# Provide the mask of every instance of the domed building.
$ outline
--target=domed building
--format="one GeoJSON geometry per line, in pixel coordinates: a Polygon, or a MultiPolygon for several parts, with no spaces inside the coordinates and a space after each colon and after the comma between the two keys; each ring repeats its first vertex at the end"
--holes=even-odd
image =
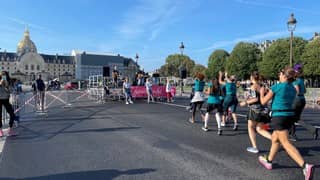
{"type": "Polygon", "coordinates": [[[37,49],[34,43],[30,38],[30,34],[28,29],[28,27],[24,33],[24,37],[18,44],[17,50],[17,54],[18,56],[22,56],[23,54],[31,52],[36,53],[37,53],[37,49]]]}
{"type": "MultiPolygon", "coordinates": [[[[83,51],[72,51],[71,55],[58,55],[38,54],[36,45],[31,39],[29,29],[26,27],[23,38],[18,44],[16,53],[4,51],[0,52],[0,70],[9,72],[10,76],[17,78],[24,82],[29,82],[35,79],[41,73],[43,80],[58,79],[63,82],[69,81],[73,79],[82,80],[88,79],[90,75],[102,75],[104,67],[108,67],[111,69],[114,67],[118,67],[119,72],[124,76],[134,77],[135,71],[136,73],[139,68],[138,64],[131,59],[118,55],[91,53],[83,51]]],[[[106,75],[110,77],[110,73],[106,75]]]]}

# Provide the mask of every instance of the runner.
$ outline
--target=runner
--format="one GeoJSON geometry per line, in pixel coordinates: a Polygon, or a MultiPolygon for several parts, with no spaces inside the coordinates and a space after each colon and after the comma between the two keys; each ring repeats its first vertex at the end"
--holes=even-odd
{"type": "Polygon", "coordinates": [[[8,135],[10,136],[14,136],[18,134],[13,130],[13,127],[15,116],[12,105],[11,105],[9,101],[10,95],[10,86],[9,81],[10,83],[10,78],[8,72],[4,71],[1,72],[0,81],[0,137],[3,137],[4,135],[3,131],[2,130],[2,106],[4,106],[7,112],[10,116],[9,124],[9,128],[8,135]]]}
{"type": "Polygon", "coordinates": [[[215,109],[217,109],[217,111],[215,115],[218,128],[218,132],[217,133],[218,135],[222,135],[221,122],[221,115],[223,111],[222,108],[221,102],[219,98],[219,96],[220,90],[218,81],[215,77],[209,84],[208,82],[208,89],[206,90],[206,94],[210,95],[208,96],[207,105],[208,103],[207,109],[204,120],[204,126],[201,128],[205,131],[208,131],[208,123],[210,112],[211,112],[215,109]]]}
{"type": "Polygon", "coordinates": [[[229,77],[226,71],[225,76],[226,81],[223,81],[222,78],[222,74],[223,74],[220,70],[219,73],[219,83],[226,86],[226,95],[223,104],[223,109],[225,117],[227,114],[229,106],[231,108],[232,116],[232,117],[234,121],[234,125],[233,130],[236,131],[238,130],[238,126],[236,112],[235,114],[238,103],[238,100],[236,94],[237,89],[235,81],[236,81],[235,76],[233,75],[229,77]]]}
{"type": "MultiPolygon", "coordinates": [[[[294,67],[294,69],[296,73],[296,79],[293,83],[294,86],[297,92],[297,95],[294,102],[294,107],[297,118],[295,120],[300,123],[299,124],[312,133],[314,139],[317,139],[318,134],[317,130],[318,129],[313,126],[309,124],[302,120],[300,120],[302,112],[306,104],[306,102],[304,94],[306,93],[306,89],[304,83],[303,73],[303,69],[301,64],[296,64],[294,67]]],[[[296,127],[295,123],[294,123],[289,131],[290,139],[290,140],[295,141],[299,140],[298,139],[296,133],[296,127]]]]}
{"type": "Polygon", "coordinates": [[[203,92],[205,84],[205,82],[203,81],[205,77],[203,74],[198,72],[196,75],[195,82],[194,80],[195,87],[195,91],[194,96],[191,101],[192,105],[192,117],[188,119],[192,123],[196,122],[195,121],[195,117],[197,106],[199,110],[200,111],[203,104],[205,100],[204,94],[203,92]]]}
{"type": "Polygon", "coordinates": [[[259,151],[257,147],[256,138],[256,131],[261,135],[265,137],[266,138],[271,140],[271,135],[268,131],[263,128],[263,124],[271,122],[269,118],[267,118],[269,112],[264,109],[267,107],[262,106],[260,100],[260,89],[263,88],[260,82],[261,77],[257,71],[255,71],[251,74],[250,78],[252,85],[251,85],[247,99],[243,102],[240,103],[240,106],[243,106],[248,105],[249,107],[248,116],[247,114],[248,120],[248,133],[250,140],[252,146],[247,148],[247,151],[253,153],[258,153],[259,151]]]}
{"type": "Polygon", "coordinates": [[[131,84],[129,82],[128,77],[126,77],[123,84],[123,91],[125,95],[125,98],[126,104],[133,104],[131,92],[131,84]]]}
{"type": "Polygon", "coordinates": [[[291,143],[288,138],[288,131],[291,127],[294,122],[295,114],[293,107],[294,100],[296,95],[296,91],[292,83],[294,81],[295,73],[294,68],[286,68],[279,73],[279,79],[280,83],[273,85],[265,96],[265,89],[263,88],[260,89],[260,96],[261,104],[263,105],[267,104],[268,101],[272,100],[272,106],[271,104],[272,114],[272,119],[271,123],[274,130],[272,134],[272,143],[269,154],[263,156],[259,156],[259,161],[266,169],[270,170],[273,168],[272,163],[281,145],[285,149],[288,154],[302,169],[306,180],[312,179],[314,165],[305,163],[304,159],[302,157],[297,149],[291,143]]]}
{"type": "Polygon", "coordinates": [[[147,101],[149,104],[151,99],[153,103],[154,102],[154,98],[152,92],[152,83],[150,79],[151,78],[147,78],[146,80],[146,84],[145,85],[148,98],[147,96],[147,101]]]}

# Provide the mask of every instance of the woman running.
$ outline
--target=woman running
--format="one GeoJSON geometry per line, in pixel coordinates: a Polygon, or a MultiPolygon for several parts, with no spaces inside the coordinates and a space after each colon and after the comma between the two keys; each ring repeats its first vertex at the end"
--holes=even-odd
{"type": "Polygon", "coordinates": [[[268,131],[263,128],[263,124],[268,123],[269,117],[268,119],[260,115],[264,111],[265,107],[261,105],[260,98],[260,89],[262,86],[260,82],[260,77],[259,72],[255,71],[251,74],[250,79],[252,84],[250,88],[248,96],[246,100],[246,101],[240,103],[240,106],[243,106],[248,105],[249,107],[248,116],[247,114],[248,120],[248,132],[250,140],[252,146],[247,148],[247,151],[253,153],[258,153],[259,151],[257,147],[256,138],[256,132],[259,132],[258,133],[266,138],[271,140],[271,135],[268,131]]]}
{"type": "Polygon", "coordinates": [[[215,115],[217,123],[218,129],[218,135],[222,135],[221,122],[221,115],[223,111],[222,108],[221,102],[219,97],[220,93],[220,90],[218,81],[215,77],[209,84],[208,82],[208,89],[206,90],[206,94],[210,95],[208,96],[207,105],[208,103],[207,109],[204,120],[204,126],[201,128],[205,131],[208,131],[208,122],[210,113],[215,109],[217,109],[217,111],[215,115]]]}
{"type": "MultiPolygon", "coordinates": [[[[316,139],[318,135],[317,128],[309,124],[302,120],[300,120],[302,112],[306,104],[306,102],[304,94],[306,93],[306,89],[304,83],[303,73],[303,69],[301,64],[296,64],[294,67],[294,69],[296,73],[296,79],[293,83],[297,93],[297,95],[294,102],[294,106],[296,117],[296,122],[300,121],[298,123],[313,134],[313,138],[316,139]]],[[[296,133],[296,127],[295,123],[294,123],[289,131],[290,139],[290,140],[295,141],[299,140],[298,139],[296,133]]]]}
{"type": "Polygon", "coordinates": [[[291,127],[294,122],[295,114],[293,107],[294,100],[296,95],[296,91],[292,83],[294,81],[295,73],[294,68],[287,68],[279,73],[279,79],[280,83],[273,85],[265,96],[265,88],[260,88],[260,96],[261,104],[263,105],[267,104],[268,101],[272,100],[271,108],[272,112],[272,117],[271,124],[274,130],[272,134],[272,143],[269,154],[264,156],[259,156],[259,161],[266,169],[271,170],[272,168],[272,163],[281,145],[292,159],[301,167],[306,180],[312,179],[314,165],[306,163],[299,152],[296,147],[292,145],[288,138],[288,131],[291,127]]]}
{"type": "Polygon", "coordinates": [[[205,100],[205,97],[203,92],[205,84],[204,80],[205,76],[201,73],[197,73],[196,78],[194,82],[195,90],[194,96],[191,101],[192,105],[192,117],[188,120],[192,123],[196,122],[195,121],[195,117],[197,106],[199,110],[200,111],[203,104],[205,100]]]}
{"type": "Polygon", "coordinates": [[[222,76],[223,74],[220,70],[219,75],[219,83],[223,85],[225,85],[226,91],[226,95],[223,103],[223,107],[224,115],[226,116],[228,112],[228,108],[231,107],[232,117],[234,121],[234,125],[233,130],[236,131],[238,130],[237,118],[236,114],[235,114],[238,103],[238,100],[236,95],[237,87],[235,81],[235,76],[233,75],[229,77],[227,73],[225,73],[225,77],[226,81],[222,81],[222,76]]]}

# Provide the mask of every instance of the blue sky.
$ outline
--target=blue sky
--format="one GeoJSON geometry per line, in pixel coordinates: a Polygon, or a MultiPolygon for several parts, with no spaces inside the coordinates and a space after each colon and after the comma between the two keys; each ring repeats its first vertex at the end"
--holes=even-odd
{"type": "Polygon", "coordinates": [[[207,65],[209,55],[216,49],[224,49],[230,52],[236,43],[240,41],[253,42],[259,42],[290,36],[285,23],[293,11],[298,22],[294,34],[308,39],[312,37],[314,32],[320,32],[320,0],[295,1],[291,0],[116,0],[21,0],[0,0],[0,45],[1,51],[6,50],[15,53],[17,44],[22,39],[26,24],[29,26],[31,38],[35,43],[40,53],[57,54],[70,54],[72,49],[83,50],[92,52],[120,54],[124,56],[134,58],[136,53],[140,55],[139,63],[147,72],[158,68],[165,63],[165,59],[169,54],[180,53],[179,46],[183,40],[185,47],[184,54],[188,55],[199,64],[207,65]]]}

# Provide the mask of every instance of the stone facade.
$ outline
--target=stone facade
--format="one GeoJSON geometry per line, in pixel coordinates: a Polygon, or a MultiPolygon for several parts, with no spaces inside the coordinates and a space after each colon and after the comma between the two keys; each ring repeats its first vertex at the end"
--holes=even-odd
{"type": "Polygon", "coordinates": [[[38,54],[36,44],[31,40],[29,31],[27,28],[22,39],[18,44],[16,53],[4,51],[0,52],[0,70],[4,71],[8,71],[11,76],[19,79],[22,81],[32,81],[40,73],[45,81],[57,78],[62,82],[69,81],[73,79],[82,80],[88,79],[90,75],[98,75],[102,74],[103,68],[107,66],[110,68],[110,73],[116,66],[120,73],[125,76],[133,77],[139,68],[138,64],[131,59],[118,55],[112,55],[92,53],[87,53],[83,51],[72,51],[71,56],[65,55],[58,55],[38,54]]]}

